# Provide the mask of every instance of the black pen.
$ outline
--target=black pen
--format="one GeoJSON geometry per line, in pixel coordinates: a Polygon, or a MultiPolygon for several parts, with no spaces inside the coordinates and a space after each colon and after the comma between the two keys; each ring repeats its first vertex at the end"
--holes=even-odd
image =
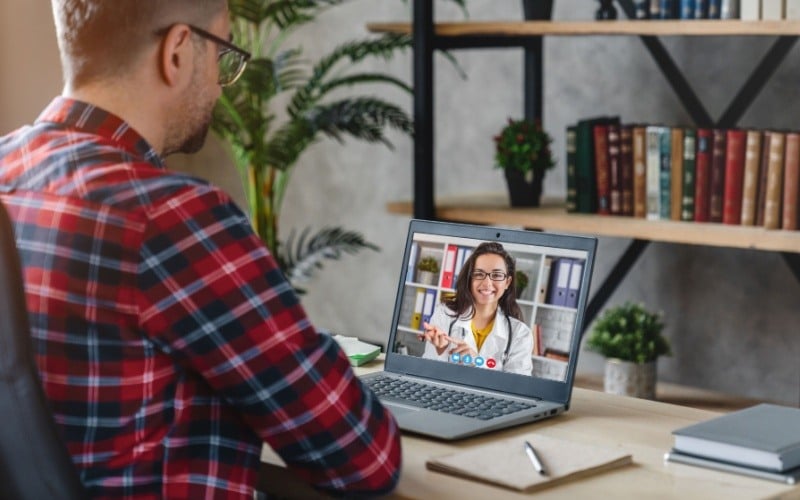
{"type": "Polygon", "coordinates": [[[525,451],[535,468],[540,475],[548,475],[536,452],[532,445],[527,441],[524,442],[525,451]]]}

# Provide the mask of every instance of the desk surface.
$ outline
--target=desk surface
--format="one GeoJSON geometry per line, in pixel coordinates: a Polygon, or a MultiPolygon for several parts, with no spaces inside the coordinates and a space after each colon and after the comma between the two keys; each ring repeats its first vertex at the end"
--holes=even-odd
{"type": "MultiPolygon", "coordinates": [[[[663,456],[673,443],[672,430],[693,423],[715,417],[719,413],[640,399],[622,397],[575,387],[569,411],[547,420],[456,442],[441,442],[406,434],[402,437],[403,467],[400,482],[391,498],[450,498],[469,499],[526,498],[530,496],[468,480],[430,471],[425,468],[426,458],[443,455],[490,441],[527,433],[536,433],[613,448],[619,448],[632,454],[634,465],[537,492],[537,498],[763,498],[767,497],[800,498],[800,486],[792,487],[774,482],[683,465],[664,462],[663,456]]],[[[379,362],[355,370],[360,374],[382,368],[379,362]]],[[[267,463],[276,463],[277,457],[267,449],[263,458],[267,463]]]]}

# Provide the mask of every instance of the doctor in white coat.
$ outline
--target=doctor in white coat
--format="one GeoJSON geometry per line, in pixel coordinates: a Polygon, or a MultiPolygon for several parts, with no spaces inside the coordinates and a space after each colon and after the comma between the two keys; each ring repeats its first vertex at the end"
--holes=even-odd
{"type": "Polygon", "coordinates": [[[463,266],[457,280],[455,296],[437,306],[429,322],[423,325],[424,330],[419,339],[426,341],[423,358],[433,359],[505,372],[530,375],[532,370],[531,356],[533,347],[533,339],[530,328],[522,321],[522,313],[516,301],[514,282],[515,261],[498,242],[486,242],[479,245],[463,266]]]}

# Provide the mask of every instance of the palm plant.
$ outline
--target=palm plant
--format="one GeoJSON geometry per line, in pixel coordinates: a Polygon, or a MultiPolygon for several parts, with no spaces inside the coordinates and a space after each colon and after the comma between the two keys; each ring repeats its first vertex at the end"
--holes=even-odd
{"type": "Polygon", "coordinates": [[[232,32],[237,43],[254,55],[241,78],[235,85],[225,88],[214,112],[212,129],[229,144],[234,163],[242,179],[252,223],[256,232],[264,241],[292,283],[320,267],[323,259],[336,259],[345,252],[352,253],[364,248],[378,249],[358,233],[337,228],[327,228],[310,237],[307,230],[293,243],[282,246],[279,237],[278,224],[284,195],[293,169],[302,153],[320,138],[332,138],[341,142],[345,136],[392,146],[384,134],[388,127],[413,135],[413,124],[406,112],[396,105],[380,98],[367,96],[330,97],[335,90],[366,84],[385,84],[411,93],[412,89],[405,82],[386,74],[353,70],[358,63],[369,57],[387,58],[411,45],[410,37],[403,35],[387,35],[343,43],[314,63],[303,59],[300,47],[286,47],[287,37],[299,27],[315,20],[322,11],[347,0],[229,0],[232,32]],[[288,102],[284,109],[276,109],[275,100],[280,96],[280,102],[288,102]]]}

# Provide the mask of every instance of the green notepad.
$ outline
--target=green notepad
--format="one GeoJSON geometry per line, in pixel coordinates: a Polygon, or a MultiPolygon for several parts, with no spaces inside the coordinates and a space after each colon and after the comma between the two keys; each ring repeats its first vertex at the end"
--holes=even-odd
{"type": "Polygon", "coordinates": [[[378,357],[381,351],[380,346],[364,342],[355,337],[348,337],[340,335],[334,335],[333,338],[342,348],[349,359],[352,366],[360,366],[378,357]]]}

